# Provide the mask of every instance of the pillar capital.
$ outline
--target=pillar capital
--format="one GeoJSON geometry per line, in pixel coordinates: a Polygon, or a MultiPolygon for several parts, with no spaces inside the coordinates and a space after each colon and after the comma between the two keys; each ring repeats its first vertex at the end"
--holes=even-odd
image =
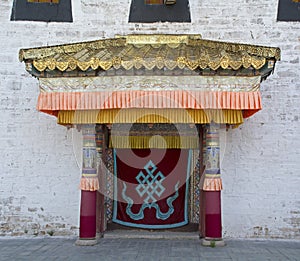
{"type": "Polygon", "coordinates": [[[81,190],[90,191],[95,191],[99,189],[99,184],[97,170],[97,159],[96,140],[96,136],[95,125],[91,124],[87,125],[82,125],[81,128],[83,141],[82,154],[82,176],[81,180],[80,185],[81,190]]]}
{"type": "Polygon", "coordinates": [[[204,191],[218,191],[222,190],[222,184],[220,166],[220,148],[219,133],[220,125],[212,123],[205,126],[204,141],[204,163],[205,167],[203,185],[202,187],[204,191]]]}

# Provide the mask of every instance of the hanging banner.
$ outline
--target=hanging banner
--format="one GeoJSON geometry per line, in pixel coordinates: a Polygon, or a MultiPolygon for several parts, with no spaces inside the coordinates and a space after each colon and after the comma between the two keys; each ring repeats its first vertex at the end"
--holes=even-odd
{"type": "Polygon", "coordinates": [[[153,229],[172,228],[182,226],[188,224],[188,183],[190,172],[191,150],[169,149],[114,149],[115,164],[114,169],[115,174],[114,185],[114,205],[113,222],[123,225],[133,227],[153,229]]]}

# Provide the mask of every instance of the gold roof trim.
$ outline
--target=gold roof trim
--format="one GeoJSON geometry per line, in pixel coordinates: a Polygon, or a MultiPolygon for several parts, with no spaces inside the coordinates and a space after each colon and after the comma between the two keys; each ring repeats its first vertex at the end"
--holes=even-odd
{"type": "Polygon", "coordinates": [[[199,34],[181,35],[175,35],[153,34],[154,35],[144,34],[136,35],[132,34],[134,35],[125,35],[127,36],[119,35],[114,36],[117,38],[125,38],[127,44],[132,44],[136,45],[143,44],[141,45],[150,44],[170,44],[168,45],[175,44],[180,44],[184,43],[185,44],[189,44],[189,41],[193,39],[194,40],[198,40],[202,38],[203,37],[199,34]]]}
{"type": "Polygon", "coordinates": [[[256,69],[262,68],[268,59],[280,60],[280,48],[257,46],[244,44],[220,42],[201,39],[201,35],[134,35],[120,36],[110,39],[48,47],[25,49],[20,50],[19,57],[21,61],[25,61],[33,64],[38,71],[53,70],[57,69],[61,71],[74,70],[78,68],[83,71],[90,69],[95,70],[99,68],[104,70],[125,68],[123,69],[128,70],[133,68],[140,69],[144,67],[149,70],[156,68],[161,69],[165,67],[172,70],[177,67],[181,69],[186,68],[194,71],[196,68],[217,70],[217,68],[238,70],[242,67],[247,68],[252,67],[256,69]]]}
{"type": "Polygon", "coordinates": [[[203,46],[212,48],[216,49],[220,49],[231,52],[243,52],[247,53],[251,55],[261,56],[267,58],[274,58],[278,61],[279,61],[281,57],[281,53],[280,48],[274,47],[270,47],[255,45],[243,44],[239,43],[221,42],[209,40],[205,40],[203,39],[199,41],[199,40],[190,39],[188,43],[192,46],[203,46]]]}
{"type": "Polygon", "coordinates": [[[125,46],[126,42],[126,38],[116,38],[114,39],[106,39],[79,43],[59,45],[46,47],[42,47],[23,49],[19,50],[19,59],[21,62],[25,60],[38,60],[47,58],[55,55],[56,56],[60,54],[76,53],[81,51],[84,49],[96,50],[100,49],[104,49],[110,47],[118,47],[125,46]]]}

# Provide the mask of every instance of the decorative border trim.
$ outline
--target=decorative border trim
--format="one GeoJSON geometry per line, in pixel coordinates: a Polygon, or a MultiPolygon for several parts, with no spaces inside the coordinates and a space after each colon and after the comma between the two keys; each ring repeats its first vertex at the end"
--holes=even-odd
{"type": "Polygon", "coordinates": [[[249,77],[239,76],[229,76],[225,77],[219,76],[152,76],[107,76],[103,77],[68,77],[46,78],[39,78],[40,90],[43,92],[74,92],[79,91],[83,92],[100,91],[132,90],[142,90],[146,91],[161,90],[182,90],[215,91],[232,91],[236,92],[245,91],[249,92],[259,90],[261,80],[261,76],[253,76],[249,77]]]}

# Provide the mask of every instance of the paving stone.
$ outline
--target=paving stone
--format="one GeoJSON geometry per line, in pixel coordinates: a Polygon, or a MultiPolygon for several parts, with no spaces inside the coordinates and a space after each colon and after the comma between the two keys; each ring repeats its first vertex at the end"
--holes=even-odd
{"type": "Polygon", "coordinates": [[[174,261],[178,260],[199,261],[220,260],[225,261],[229,260],[236,261],[261,261],[273,260],[271,261],[287,260],[300,261],[300,241],[269,241],[257,242],[249,240],[228,240],[225,247],[214,248],[201,246],[200,240],[165,240],[159,239],[155,240],[151,239],[101,239],[98,245],[85,247],[81,246],[75,246],[75,239],[63,239],[59,238],[43,239],[24,239],[26,240],[0,238],[0,261],[16,260],[25,261],[32,260],[36,261],[49,260],[68,260],[72,261],[91,260],[116,261],[120,260],[157,261],[174,261]]]}

